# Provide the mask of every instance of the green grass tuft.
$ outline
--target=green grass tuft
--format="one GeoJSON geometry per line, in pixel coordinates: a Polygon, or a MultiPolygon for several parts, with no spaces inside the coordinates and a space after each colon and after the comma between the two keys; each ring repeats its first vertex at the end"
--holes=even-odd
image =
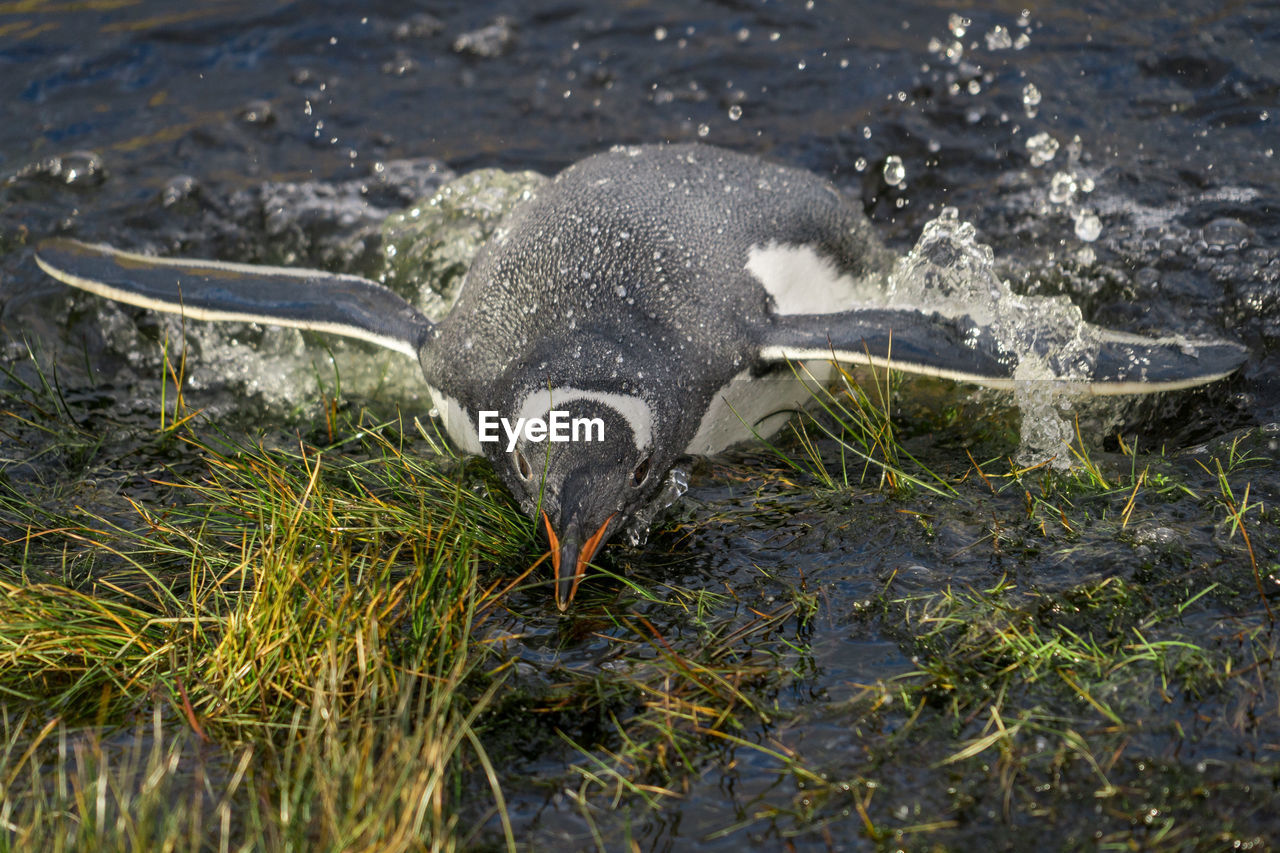
{"type": "Polygon", "coordinates": [[[166,482],[170,506],[137,505],[130,525],[87,516],[58,518],[56,527],[38,527],[39,508],[6,519],[11,528],[23,524],[21,564],[0,566],[0,692],[6,699],[1,844],[24,850],[81,847],[249,846],[275,850],[283,844],[319,849],[452,849],[466,838],[452,803],[467,778],[482,779],[505,826],[501,789],[475,728],[503,678],[483,672],[484,650],[471,643],[473,625],[494,591],[481,566],[524,566],[535,528],[506,501],[487,496],[492,483],[459,460],[406,453],[383,426],[362,430],[339,447],[286,450],[183,438],[207,466],[201,479],[166,482]],[[35,567],[59,543],[99,555],[76,583],[33,582],[35,567]],[[123,740],[133,744],[120,756],[110,747],[150,707],[154,725],[123,740]]]}

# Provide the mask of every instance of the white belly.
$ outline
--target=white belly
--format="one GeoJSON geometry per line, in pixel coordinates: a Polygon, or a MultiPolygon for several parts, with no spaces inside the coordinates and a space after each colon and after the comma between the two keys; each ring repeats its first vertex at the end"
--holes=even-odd
{"type": "Polygon", "coordinates": [[[773,372],[761,377],[751,377],[749,370],[739,374],[717,392],[694,437],[684,451],[692,455],[711,455],[743,442],[773,436],[797,410],[804,408],[814,393],[822,390],[830,380],[835,367],[828,361],[807,361],[794,363],[794,372],[788,370],[773,372]]]}

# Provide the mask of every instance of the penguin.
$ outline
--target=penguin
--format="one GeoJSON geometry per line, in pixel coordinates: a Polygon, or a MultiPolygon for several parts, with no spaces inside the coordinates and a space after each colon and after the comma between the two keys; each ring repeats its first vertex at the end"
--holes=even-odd
{"type": "MultiPolygon", "coordinates": [[[[487,457],[526,512],[544,524],[550,542],[556,606],[564,612],[598,549],[661,494],[666,476],[681,457],[715,454],[736,443],[774,433],[810,395],[803,374],[821,382],[835,363],[877,366],[999,388],[1013,388],[1018,361],[973,316],[883,305],[868,297],[893,261],[865,218],[834,186],[813,173],[698,143],[617,147],[573,164],[510,212],[473,262],[449,315],[434,324],[392,291],[368,279],[320,271],[149,256],[57,237],[39,243],[35,260],[44,271],[63,282],[109,299],[207,321],[249,321],[315,330],[368,341],[418,360],[444,430],[458,450],[487,457]]],[[[1246,351],[1235,343],[1153,339],[1099,329],[1099,351],[1088,376],[1077,383],[1084,394],[1148,393],[1186,388],[1226,377],[1244,362],[1246,351]]]]}

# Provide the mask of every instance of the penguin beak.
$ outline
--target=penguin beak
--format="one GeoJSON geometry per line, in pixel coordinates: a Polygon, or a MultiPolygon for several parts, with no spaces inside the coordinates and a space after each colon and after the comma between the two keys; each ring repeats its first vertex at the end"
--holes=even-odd
{"type": "Polygon", "coordinates": [[[563,528],[564,538],[557,537],[549,518],[544,510],[542,515],[551,546],[552,559],[556,575],[555,596],[557,608],[564,613],[573,599],[588,564],[603,542],[610,525],[617,514],[611,514],[590,537],[583,540],[583,529],[575,519],[567,520],[563,528]]]}

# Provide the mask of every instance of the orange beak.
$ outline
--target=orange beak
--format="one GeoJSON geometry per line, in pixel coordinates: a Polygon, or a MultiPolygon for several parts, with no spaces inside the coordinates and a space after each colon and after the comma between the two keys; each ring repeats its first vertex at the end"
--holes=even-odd
{"type": "Polygon", "coordinates": [[[573,537],[567,534],[563,543],[554,531],[545,510],[542,514],[551,547],[551,554],[556,577],[555,596],[557,608],[562,612],[566,610],[573,599],[588,564],[599,548],[616,513],[610,515],[589,539],[580,545],[573,537]]]}

